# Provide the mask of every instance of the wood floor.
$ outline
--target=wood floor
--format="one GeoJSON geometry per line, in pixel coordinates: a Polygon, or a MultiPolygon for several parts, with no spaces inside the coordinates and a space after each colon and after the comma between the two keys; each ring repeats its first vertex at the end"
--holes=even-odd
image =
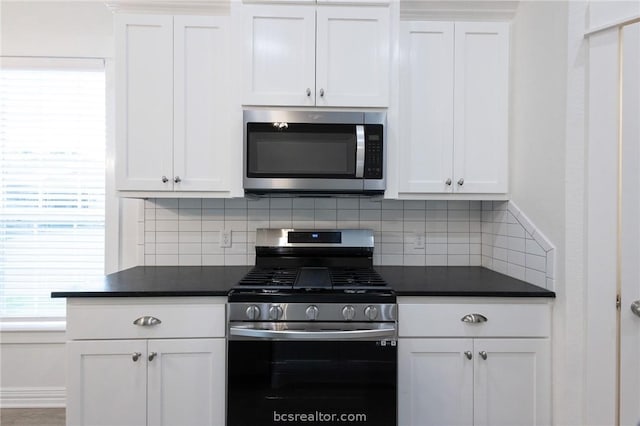
{"type": "Polygon", "coordinates": [[[0,426],[65,426],[65,408],[40,408],[30,409],[8,408],[2,408],[0,411],[0,426]]]}

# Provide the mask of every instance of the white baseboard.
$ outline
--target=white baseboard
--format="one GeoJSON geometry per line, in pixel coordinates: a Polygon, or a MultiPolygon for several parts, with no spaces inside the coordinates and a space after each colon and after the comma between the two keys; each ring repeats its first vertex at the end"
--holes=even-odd
{"type": "Polygon", "coordinates": [[[5,408],[56,408],[60,407],[64,408],[66,405],[66,389],[63,387],[46,387],[30,388],[26,387],[6,388],[0,388],[0,407],[5,408]]]}

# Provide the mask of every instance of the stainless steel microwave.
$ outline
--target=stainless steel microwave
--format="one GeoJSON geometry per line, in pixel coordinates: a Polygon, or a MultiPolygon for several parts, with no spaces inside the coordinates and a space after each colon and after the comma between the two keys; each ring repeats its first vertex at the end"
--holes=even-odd
{"type": "Polygon", "coordinates": [[[243,114],[244,120],[244,174],[243,183],[245,192],[260,194],[276,192],[285,193],[359,194],[379,194],[385,191],[385,130],[386,114],[382,112],[350,112],[245,110],[243,114]]]}

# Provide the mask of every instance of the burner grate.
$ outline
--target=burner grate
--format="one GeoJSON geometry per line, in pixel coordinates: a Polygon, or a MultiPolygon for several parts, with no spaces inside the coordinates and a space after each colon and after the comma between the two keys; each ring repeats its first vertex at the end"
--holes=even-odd
{"type": "Polygon", "coordinates": [[[239,285],[244,286],[262,286],[266,287],[271,286],[293,286],[298,272],[296,268],[271,268],[267,269],[259,268],[254,268],[240,280],[239,285]]]}
{"type": "Polygon", "coordinates": [[[374,269],[358,268],[351,269],[347,268],[348,269],[331,269],[330,272],[332,282],[334,287],[358,287],[381,286],[386,286],[387,284],[378,274],[374,269]]]}

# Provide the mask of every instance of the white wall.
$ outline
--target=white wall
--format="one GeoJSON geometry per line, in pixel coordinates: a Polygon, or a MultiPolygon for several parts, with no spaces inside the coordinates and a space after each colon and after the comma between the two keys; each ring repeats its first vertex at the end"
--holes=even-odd
{"type": "MultiPolygon", "coordinates": [[[[567,151],[567,121],[571,113],[582,111],[584,98],[568,101],[569,75],[570,46],[567,41],[570,25],[569,2],[520,2],[512,26],[512,52],[510,142],[510,184],[512,199],[557,248],[555,279],[557,297],[554,304],[552,359],[553,373],[553,416],[555,424],[581,424],[584,410],[583,388],[584,362],[583,352],[584,340],[584,324],[580,322],[583,300],[576,288],[583,286],[580,275],[567,280],[567,243],[571,244],[573,253],[579,256],[578,248],[582,249],[583,241],[575,241],[574,235],[580,236],[571,225],[580,223],[583,194],[583,181],[581,177],[567,184],[568,165],[584,145],[580,134],[574,135],[578,149],[567,151]],[[572,228],[571,241],[567,241],[567,229],[572,228]],[[571,209],[567,209],[568,197],[571,197],[571,209]]],[[[582,260],[572,255],[570,269],[582,268],[582,260]]],[[[584,173],[583,156],[577,155],[579,173],[584,173]]],[[[578,19],[576,26],[580,32],[584,27],[578,19]]]]}
{"type": "MultiPolygon", "coordinates": [[[[101,1],[78,1],[60,2],[44,1],[2,1],[0,3],[0,54],[4,56],[41,56],[109,58],[113,56],[113,45],[112,14],[101,1]]],[[[65,386],[64,330],[51,331],[0,331],[0,406],[64,406],[65,386]]],[[[128,212],[136,212],[135,206],[123,206],[113,195],[107,202],[108,225],[111,231],[107,238],[107,270],[112,271],[132,262],[136,264],[135,256],[128,256],[123,259],[120,253],[130,253],[132,250],[122,250],[123,242],[119,235],[132,233],[121,231],[120,216],[133,217],[133,227],[137,225],[134,215],[128,212]]],[[[107,64],[108,109],[110,115],[112,104],[108,95],[113,92],[112,80],[109,71],[111,63],[108,59],[107,64]]],[[[132,248],[135,254],[135,240],[132,248]]]]}
{"type": "Polygon", "coordinates": [[[564,274],[563,264],[565,217],[564,205],[565,195],[565,145],[567,58],[567,4],[563,2],[520,2],[512,26],[512,53],[510,137],[510,185],[512,199],[518,206],[558,249],[558,280],[562,281],[564,274]]]}
{"type": "Polygon", "coordinates": [[[19,1],[1,0],[0,5],[2,9],[1,24],[1,37],[0,48],[3,56],[51,56],[74,57],[111,57],[113,50],[112,14],[102,2],[92,1],[83,2],[19,1]]]}

